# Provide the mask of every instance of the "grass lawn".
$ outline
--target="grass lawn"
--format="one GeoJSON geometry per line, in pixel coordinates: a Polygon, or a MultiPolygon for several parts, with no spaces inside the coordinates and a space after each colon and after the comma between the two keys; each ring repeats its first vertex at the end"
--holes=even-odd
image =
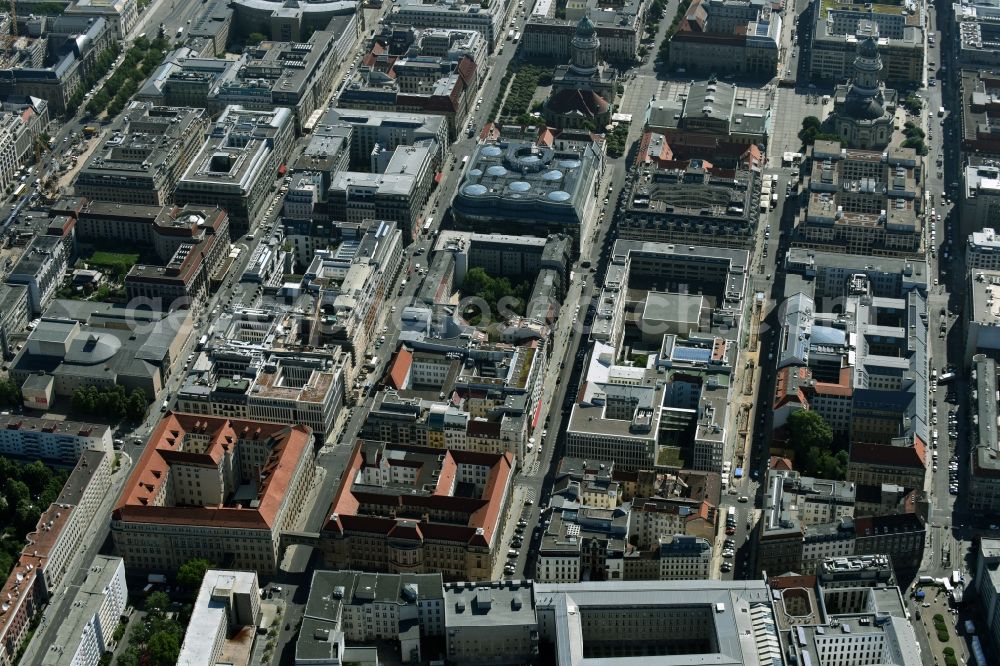
{"type": "Polygon", "coordinates": [[[98,250],[94,252],[92,256],[85,260],[91,266],[102,268],[119,276],[122,277],[139,261],[140,255],[137,253],[122,253],[98,250]]]}

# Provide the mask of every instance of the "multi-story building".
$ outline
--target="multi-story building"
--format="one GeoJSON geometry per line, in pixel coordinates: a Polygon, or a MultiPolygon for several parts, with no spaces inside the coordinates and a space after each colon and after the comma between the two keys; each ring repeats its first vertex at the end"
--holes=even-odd
{"type": "Polygon", "coordinates": [[[1000,361],[1000,271],[981,269],[974,269],[969,271],[966,278],[968,285],[966,297],[965,341],[965,365],[972,365],[972,356],[981,353],[1000,361]]]}
{"type": "MultiPolygon", "coordinates": [[[[85,450],[100,450],[110,453],[112,449],[112,429],[106,425],[80,422],[55,420],[8,414],[0,416],[0,453],[5,455],[35,459],[62,465],[74,465],[85,450]]],[[[36,408],[45,409],[46,405],[40,405],[36,408]]]]}
{"type": "Polygon", "coordinates": [[[618,223],[619,235],[622,239],[682,244],[701,243],[719,247],[751,248],[755,240],[760,212],[759,205],[761,182],[752,154],[756,152],[748,149],[735,169],[719,168],[706,159],[644,161],[634,171],[634,183],[630,189],[618,223]]]}
{"type": "Polygon", "coordinates": [[[989,637],[995,642],[1000,640],[1000,540],[992,538],[982,538],[979,543],[979,547],[976,556],[976,566],[974,578],[974,584],[980,603],[980,607],[989,637]]]}
{"type": "Polygon", "coordinates": [[[139,15],[139,8],[136,0],[73,0],[65,10],[66,16],[97,20],[102,19],[108,23],[116,40],[124,40],[129,34],[138,21],[139,15]]]}
{"type": "Polygon", "coordinates": [[[147,103],[133,102],[121,115],[78,173],[73,186],[76,195],[96,200],[161,206],[169,201],[176,185],[198,150],[200,138],[207,124],[205,109],[192,108],[155,107],[147,103]]]}
{"type": "Polygon", "coordinates": [[[525,25],[518,53],[529,59],[547,62],[567,62],[570,56],[570,44],[575,34],[577,23],[586,14],[594,25],[600,44],[600,59],[620,66],[630,65],[638,59],[640,42],[648,3],[638,0],[627,0],[613,4],[603,4],[595,0],[575,0],[566,4],[564,18],[554,18],[556,3],[548,2],[536,3],[525,25]]]}
{"type": "Polygon", "coordinates": [[[871,664],[893,663],[902,666],[918,666],[926,662],[926,656],[922,656],[904,599],[896,586],[871,586],[863,583],[856,586],[830,587],[795,572],[783,572],[768,579],[769,591],[772,595],[776,635],[781,640],[777,647],[792,663],[831,666],[866,663],[871,664]]]}
{"type": "Polygon", "coordinates": [[[513,454],[494,455],[416,447],[395,447],[361,440],[354,446],[319,540],[327,564],[363,570],[396,573],[421,573],[438,570],[446,580],[490,580],[498,562],[506,556],[502,535],[513,490],[513,454]]]}
{"type": "Polygon", "coordinates": [[[449,583],[444,585],[444,599],[446,635],[446,649],[449,662],[474,665],[495,663],[514,664],[531,663],[539,658],[538,642],[539,638],[535,604],[531,583],[505,580],[485,583],[449,583]]]}
{"type": "Polygon", "coordinates": [[[539,642],[547,649],[552,649],[557,663],[580,665],[591,659],[610,659],[625,666],[647,662],[651,659],[667,661],[680,659],[687,663],[731,661],[749,666],[759,666],[780,661],[782,657],[768,589],[764,581],[687,580],[650,582],[589,582],[549,584],[534,583],[534,596],[539,642]],[[633,643],[642,650],[628,649],[633,643]],[[585,658],[581,654],[595,655],[585,658]]]}
{"type": "MultiPolygon", "coordinates": [[[[987,163],[965,165],[964,169],[960,204],[960,233],[971,235],[989,229],[1000,217],[1000,168],[995,161],[989,159],[983,160],[976,159],[987,163]]],[[[997,266],[989,266],[975,266],[983,268],[997,268],[997,266]]],[[[974,257],[969,255],[966,262],[972,261],[974,257]]]]}
{"type": "Polygon", "coordinates": [[[106,387],[120,385],[128,392],[139,388],[152,400],[161,390],[192,330],[189,311],[162,313],[141,309],[121,308],[95,302],[55,300],[10,364],[9,377],[32,397],[27,406],[50,405],[55,397],[70,397],[77,388],[89,386],[106,387]]]}
{"type": "Polygon", "coordinates": [[[971,375],[973,403],[973,416],[970,437],[970,463],[968,487],[969,510],[984,514],[1000,510],[1000,439],[997,432],[998,405],[995,397],[998,386],[998,374],[996,360],[984,354],[976,354],[972,359],[971,375]]]}
{"type": "Polygon", "coordinates": [[[403,265],[403,234],[396,223],[368,220],[365,225],[367,230],[359,241],[345,241],[336,251],[318,250],[303,275],[302,284],[303,291],[317,295],[318,337],[324,344],[336,344],[349,354],[352,361],[348,381],[352,382],[364,361],[364,355],[384,324],[393,286],[403,265]]]}
{"type": "Polygon", "coordinates": [[[596,185],[604,166],[602,153],[594,146],[561,149],[519,140],[501,142],[486,142],[477,146],[466,167],[452,203],[456,222],[459,228],[481,231],[505,228],[510,233],[541,236],[563,233],[574,238],[575,244],[587,233],[584,228],[597,204],[596,185]]]}
{"type": "Polygon", "coordinates": [[[646,122],[650,132],[663,135],[675,159],[706,159],[719,167],[732,168],[741,160],[746,161],[745,153],[749,150],[753,166],[763,162],[760,146],[767,143],[771,119],[771,109],[761,106],[751,89],[713,79],[669,86],[663,95],[649,101],[646,111],[646,122]]]}
{"type": "Polygon", "coordinates": [[[322,106],[325,97],[333,85],[333,76],[346,53],[341,51],[337,33],[317,29],[307,40],[285,41],[264,41],[245,48],[239,69],[233,77],[221,77],[209,93],[209,104],[218,109],[232,104],[249,110],[267,111],[282,107],[290,109],[293,114],[294,126],[300,129],[314,112],[322,106]]]}
{"type": "MultiPolygon", "coordinates": [[[[997,122],[1000,113],[1000,69],[987,67],[973,67],[960,70],[959,79],[961,106],[957,115],[960,123],[959,132],[959,140],[963,153],[970,155],[986,164],[986,160],[995,160],[1000,157],[1000,144],[990,128],[997,122]]],[[[969,160],[974,166],[976,161],[969,160]]],[[[978,49],[983,53],[987,49],[978,49]]]]}
{"type": "Polygon", "coordinates": [[[838,142],[817,141],[809,151],[809,168],[804,183],[804,206],[797,216],[793,239],[793,245],[861,255],[909,257],[922,253],[923,222],[922,209],[923,192],[918,176],[918,158],[911,148],[890,148],[885,151],[842,150],[838,142]]]}
{"type": "Polygon", "coordinates": [[[585,506],[558,495],[553,502],[553,510],[550,514],[551,522],[545,527],[538,546],[535,579],[541,582],[578,582],[584,580],[626,580],[625,563],[625,553],[629,543],[629,515],[631,508],[629,503],[610,509],[585,506]]]}
{"type": "Polygon", "coordinates": [[[408,0],[394,6],[385,20],[390,24],[407,25],[419,28],[474,30],[482,34],[490,46],[490,50],[500,43],[505,34],[506,21],[509,17],[511,10],[507,3],[497,0],[488,1],[481,4],[451,3],[441,0],[431,3],[423,3],[412,0],[408,0]]]}
{"type": "Polygon", "coordinates": [[[203,144],[177,182],[174,197],[177,202],[222,207],[228,214],[234,235],[256,231],[278,169],[285,161],[291,149],[294,138],[294,124],[291,111],[284,107],[260,111],[237,106],[228,106],[214,124],[206,131],[203,144]]]}
{"type": "Polygon", "coordinates": [[[770,78],[776,74],[782,31],[782,18],[770,5],[759,0],[745,1],[721,0],[694,0],[670,40],[669,59],[670,67],[696,72],[713,73],[729,73],[770,78]]]}
{"type": "Polygon", "coordinates": [[[124,561],[120,558],[98,555],[89,568],[83,584],[78,587],[67,617],[62,618],[54,641],[40,657],[38,663],[42,666],[98,666],[105,652],[115,647],[113,636],[128,602],[128,591],[125,575],[124,561]]]}
{"type": "Polygon", "coordinates": [[[191,558],[199,557],[265,573],[275,572],[281,559],[280,533],[296,529],[315,470],[311,428],[303,425],[288,426],[273,422],[229,419],[202,415],[169,413],[159,422],[136,465],[112,514],[111,529],[114,544],[130,570],[172,572],[191,558]]]}
{"type": "Polygon", "coordinates": [[[586,459],[612,459],[623,471],[659,467],[720,470],[727,440],[732,431],[730,410],[732,369],[741,365],[737,359],[749,258],[746,250],[620,240],[615,244],[591,331],[592,345],[584,388],[572,408],[567,431],[566,455],[586,459]],[[631,352],[645,354],[645,367],[619,361],[625,337],[634,340],[631,352]],[[641,297],[644,304],[634,309],[625,304],[641,297]]]}
{"type": "Polygon", "coordinates": [[[260,605],[261,595],[256,572],[224,569],[208,569],[203,577],[177,660],[178,665],[190,666],[219,663],[225,653],[234,664],[248,662],[261,612],[260,605]]]}
{"type": "MultiPolygon", "coordinates": [[[[438,115],[390,110],[374,110],[358,111],[340,108],[330,108],[314,128],[314,134],[324,134],[324,130],[330,130],[338,127],[350,130],[344,134],[349,137],[349,163],[351,169],[370,168],[372,154],[377,149],[392,150],[398,147],[432,143],[435,148],[434,163],[440,165],[444,160],[444,152],[449,143],[447,122],[438,115]]],[[[322,151],[328,153],[334,152],[326,148],[322,151]]]]}
{"type": "Polygon", "coordinates": [[[276,422],[292,426],[302,424],[323,440],[332,433],[343,406],[346,355],[335,348],[324,353],[271,349],[266,331],[271,326],[281,326],[281,320],[264,316],[255,321],[256,311],[241,311],[219,322],[209,340],[204,365],[189,373],[177,394],[177,409],[189,413],[244,420],[276,422]]]}
{"type": "Polygon", "coordinates": [[[904,83],[922,80],[924,67],[924,26],[918,11],[896,11],[887,5],[868,6],[861,3],[835,2],[815,6],[813,16],[814,21],[809,48],[809,75],[817,79],[839,81],[851,77],[857,45],[874,28],[878,35],[878,49],[882,55],[885,66],[880,75],[882,79],[904,83]]]}
{"type": "Polygon", "coordinates": [[[997,20],[1000,16],[997,7],[988,1],[980,0],[965,0],[954,5],[954,24],[947,28],[953,35],[957,35],[957,56],[961,65],[968,65],[970,71],[1000,65],[1000,50],[997,46],[998,29],[997,20]]]}
{"type": "Polygon", "coordinates": [[[68,263],[65,247],[60,237],[51,235],[40,235],[34,237],[4,281],[9,285],[22,285],[27,288],[27,304],[33,316],[38,316],[49,306],[62,282],[68,263]]]}
{"type": "Polygon", "coordinates": [[[887,555],[891,560],[894,570],[902,573],[901,577],[913,575],[921,565],[926,538],[925,523],[914,512],[894,515],[854,518],[855,540],[854,555],[887,555]]]}
{"type": "Polygon", "coordinates": [[[140,265],[133,266],[125,277],[126,294],[130,301],[144,300],[155,309],[167,310],[190,307],[197,302],[206,302],[213,285],[221,282],[230,250],[229,219],[227,213],[220,208],[209,210],[188,206],[181,208],[174,208],[165,216],[159,216],[153,228],[157,250],[167,251],[160,255],[166,260],[164,266],[140,265]]]}
{"type": "Polygon", "coordinates": [[[199,107],[214,113],[221,111],[224,106],[213,94],[220,84],[236,79],[242,66],[246,63],[246,58],[231,59],[200,57],[183,47],[176,51],[149,77],[136,94],[135,100],[158,106],[181,107],[199,107]]]}
{"type": "Polygon", "coordinates": [[[822,561],[817,568],[816,575],[817,583],[825,589],[832,589],[850,587],[895,587],[897,583],[890,558],[883,554],[829,558],[822,561]]]}
{"type": "Polygon", "coordinates": [[[370,50],[364,55],[357,71],[351,75],[339,94],[336,104],[344,109],[363,109],[416,112],[445,116],[452,139],[462,131],[464,121],[475,102],[476,92],[483,78],[490,49],[484,36],[477,31],[439,28],[422,30],[393,25],[384,27],[373,39],[370,50]]]}
{"type": "Polygon", "coordinates": [[[94,529],[93,520],[104,498],[111,489],[111,454],[101,450],[86,450],[82,454],[55,502],[42,512],[35,531],[26,536],[27,543],[0,592],[3,599],[0,609],[0,664],[10,666],[30,628],[35,615],[63,584],[68,574],[77,572],[73,564],[82,547],[89,544],[94,529]]]}
{"type": "Polygon", "coordinates": [[[398,642],[399,654],[406,660],[421,661],[421,639],[444,636],[445,623],[445,594],[441,573],[415,574],[371,573],[317,570],[313,572],[301,630],[295,646],[295,661],[296,665],[350,663],[370,649],[349,644],[382,641],[398,642]]]}
{"type": "Polygon", "coordinates": [[[25,330],[31,318],[29,314],[30,308],[28,296],[29,292],[28,286],[16,284],[5,284],[0,284],[0,352],[7,361],[13,357],[15,350],[12,336],[25,330]]]}
{"type": "Polygon", "coordinates": [[[985,227],[980,231],[976,231],[969,235],[965,251],[966,268],[970,271],[981,269],[993,271],[1000,271],[1000,237],[992,227],[985,227]]]}
{"type": "Polygon", "coordinates": [[[343,60],[356,42],[357,37],[364,28],[363,13],[359,11],[356,3],[349,0],[316,0],[287,8],[280,0],[236,0],[230,4],[234,14],[232,18],[233,32],[241,38],[253,32],[269,35],[276,39],[303,41],[303,36],[317,30],[327,30],[337,32],[348,42],[347,50],[342,52],[338,60],[343,60]]]}

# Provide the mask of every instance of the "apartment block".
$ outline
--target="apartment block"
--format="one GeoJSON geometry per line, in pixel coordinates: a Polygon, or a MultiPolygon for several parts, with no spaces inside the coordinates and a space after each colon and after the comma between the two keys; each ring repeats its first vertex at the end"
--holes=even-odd
{"type": "Polygon", "coordinates": [[[128,603],[128,591],[122,558],[98,555],[90,567],[83,584],[78,587],[74,586],[76,593],[67,617],[63,618],[53,644],[47,646],[38,663],[42,666],[98,666],[104,654],[114,647],[113,635],[128,603]]]}
{"type": "Polygon", "coordinates": [[[981,603],[982,615],[986,625],[986,632],[992,641],[1000,640],[1000,540],[991,538],[982,538],[976,553],[975,572],[973,583],[981,603]]]}
{"type": "Polygon", "coordinates": [[[976,269],[968,271],[965,310],[969,314],[965,320],[965,343],[966,365],[972,365],[971,358],[976,354],[981,353],[995,359],[1000,359],[1000,272],[983,269],[976,269]]]}
{"type": "Polygon", "coordinates": [[[602,4],[594,0],[581,1],[567,2],[563,18],[555,18],[556,3],[546,2],[538,3],[533,7],[523,30],[519,51],[528,59],[547,62],[567,62],[570,57],[570,44],[575,34],[576,26],[585,13],[594,25],[600,43],[599,58],[604,61],[618,65],[630,65],[636,61],[648,4],[639,0],[629,0],[611,5],[602,4]]]}
{"type": "Polygon", "coordinates": [[[208,569],[202,580],[180,651],[177,663],[184,666],[224,663],[234,664],[248,664],[254,644],[254,638],[261,614],[260,604],[261,595],[256,572],[224,569],[208,569]]]}
{"type": "Polygon", "coordinates": [[[350,663],[354,661],[365,661],[365,657],[376,649],[353,644],[380,641],[398,642],[399,653],[405,659],[421,662],[421,638],[445,636],[445,593],[441,574],[373,573],[315,570],[312,575],[309,597],[295,648],[295,664],[300,665],[350,663]]]}
{"type": "Polygon", "coordinates": [[[625,580],[625,553],[629,540],[629,514],[632,507],[627,503],[621,506],[609,509],[590,507],[557,496],[553,501],[550,516],[551,521],[545,528],[538,545],[535,579],[541,582],[578,582],[584,580],[625,580]]]}
{"type": "Polygon", "coordinates": [[[170,201],[176,186],[198,150],[200,138],[207,125],[208,119],[204,109],[190,108],[158,107],[147,103],[133,102],[113,125],[78,173],[73,185],[76,196],[95,200],[161,206],[170,201]]]}
{"type": "Polygon", "coordinates": [[[510,9],[506,3],[496,0],[482,4],[453,4],[444,2],[424,3],[408,0],[394,6],[385,19],[386,23],[412,26],[416,28],[428,28],[474,30],[483,35],[491,50],[502,41],[505,32],[505,23],[509,15],[510,9]]]}
{"type": "MultiPolygon", "coordinates": [[[[44,419],[15,414],[0,415],[0,451],[3,455],[40,460],[54,464],[75,465],[85,450],[95,450],[112,453],[112,430],[109,426],[101,424],[44,419]]],[[[44,404],[37,407],[44,410],[44,404]]]]}
{"type": "Polygon", "coordinates": [[[489,580],[498,561],[507,554],[501,540],[513,489],[513,456],[483,454],[416,447],[394,446],[362,440],[355,444],[319,540],[327,564],[367,571],[395,573],[422,573],[439,570],[446,580],[489,580]]]}
{"type": "Polygon", "coordinates": [[[294,124],[291,111],[283,107],[262,111],[232,105],[226,107],[219,118],[207,130],[203,138],[204,142],[177,182],[174,197],[177,202],[207,206],[221,206],[228,214],[234,235],[256,231],[280,164],[284,163],[291,149],[294,138],[294,124]]]}
{"type": "Polygon", "coordinates": [[[55,502],[42,512],[35,531],[26,536],[27,543],[0,592],[3,600],[0,604],[0,664],[10,666],[16,653],[30,630],[35,615],[66,581],[67,574],[76,571],[73,566],[81,547],[88,544],[93,528],[92,522],[101,503],[111,488],[111,455],[105,451],[89,450],[83,452],[55,502]]]}
{"type": "MultiPolygon", "coordinates": [[[[1000,112],[998,97],[1000,90],[1000,68],[985,66],[962,68],[958,73],[958,82],[960,89],[960,97],[963,101],[958,118],[960,123],[959,136],[963,153],[970,157],[969,166],[978,166],[977,162],[985,166],[991,166],[987,160],[993,161],[992,166],[996,166],[996,159],[1000,157],[1000,144],[988,129],[1000,112]]],[[[987,52],[987,49],[976,49],[981,52],[987,52]]]]}
{"type": "Polygon", "coordinates": [[[29,291],[28,286],[21,284],[5,284],[0,284],[0,352],[7,361],[14,356],[15,350],[12,336],[25,331],[30,320],[29,311],[29,291]]]}
{"type": "Polygon", "coordinates": [[[965,165],[962,175],[960,209],[960,233],[970,235],[970,249],[975,249],[975,256],[968,256],[969,267],[986,268],[996,268],[993,262],[985,257],[993,250],[987,249],[991,239],[992,227],[1000,214],[1000,168],[995,160],[986,158],[979,160],[973,159],[984,163],[965,165]],[[987,247],[972,247],[973,238],[981,231],[986,237],[979,236],[987,247]],[[973,265],[973,260],[984,260],[988,265],[973,265]]]}
{"type": "Polygon", "coordinates": [[[311,428],[301,425],[290,426],[266,421],[240,420],[190,414],[168,413],[154,430],[142,456],[138,460],[111,517],[111,531],[115,546],[130,570],[172,572],[189,559],[199,557],[269,574],[276,570],[281,559],[280,533],[296,529],[315,470],[311,428]]]}
{"type": "MultiPolygon", "coordinates": [[[[966,269],[970,271],[981,270],[1000,271],[1000,237],[992,227],[985,227],[980,231],[975,231],[968,236],[965,252],[966,269]]],[[[997,184],[1000,185],[1000,179],[997,184]]]]}

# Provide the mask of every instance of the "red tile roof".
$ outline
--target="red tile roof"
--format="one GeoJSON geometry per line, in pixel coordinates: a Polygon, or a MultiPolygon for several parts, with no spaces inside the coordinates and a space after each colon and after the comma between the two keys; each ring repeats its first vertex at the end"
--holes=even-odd
{"type": "Polygon", "coordinates": [[[914,469],[925,469],[925,449],[919,438],[915,438],[914,446],[897,446],[859,442],[853,443],[851,447],[850,463],[873,464],[914,469]]]}

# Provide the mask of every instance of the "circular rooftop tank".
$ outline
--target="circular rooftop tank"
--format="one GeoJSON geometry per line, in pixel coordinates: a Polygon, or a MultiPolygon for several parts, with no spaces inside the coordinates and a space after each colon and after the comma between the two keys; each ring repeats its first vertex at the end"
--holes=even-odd
{"type": "Polygon", "coordinates": [[[487,192],[487,188],[480,184],[474,184],[466,186],[463,190],[463,193],[470,196],[481,196],[487,192]]]}
{"type": "Polygon", "coordinates": [[[547,197],[550,201],[557,202],[564,202],[568,201],[572,196],[567,192],[559,190],[548,193],[547,197]]]}
{"type": "Polygon", "coordinates": [[[521,193],[526,192],[532,187],[529,183],[522,181],[515,181],[509,186],[512,191],[521,193]]]}
{"type": "Polygon", "coordinates": [[[562,179],[563,175],[560,171],[556,170],[550,170],[542,175],[542,179],[547,181],[554,182],[562,179]]]}
{"type": "Polygon", "coordinates": [[[559,166],[569,169],[575,168],[579,168],[581,166],[581,162],[579,160],[571,159],[565,160],[559,160],[559,166]]]}
{"type": "Polygon", "coordinates": [[[475,177],[477,178],[482,176],[484,172],[480,169],[476,168],[469,171],[468,174],[471,177],[475,177]]]}
{"type": "Polygon", "coordinates": [[[531,154],[533,155],[528,155],[520,159],[520,163],[527,165],[533,165],[538,164],[541,160],[539,156],[531,154]]]}
{"type": "Polygon", "coordinates": [[[487,168],[486,173],[487,175],[497,177],[506,175],[507,171],[503,166],[498,165],[494,165],[487,168]]]}
{"type": "Polygon", "coordinates": [[[502,149],[496,146],[486,146],[481,150],[481,154],[488,157],[499,157],[502,153],[502,149]]]}

